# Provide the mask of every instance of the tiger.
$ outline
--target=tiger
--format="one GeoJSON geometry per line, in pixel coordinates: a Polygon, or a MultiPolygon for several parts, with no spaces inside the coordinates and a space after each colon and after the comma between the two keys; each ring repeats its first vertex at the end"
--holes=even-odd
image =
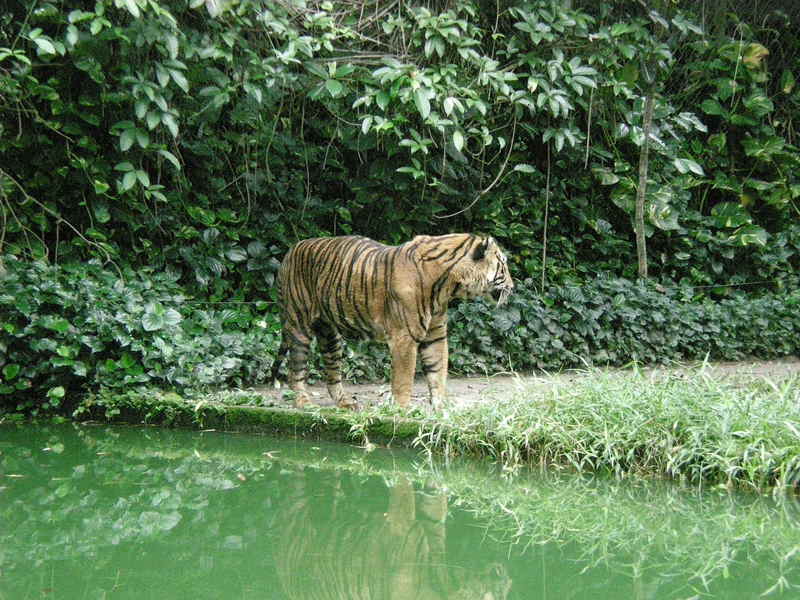
{"type": "Polygon", "coordinates": [[[451,299],[485,297],[503,305],[514,288],[505,254],[493,238],[475,234],[455,233],[441,236],[419,235],[399,246],[389,246],[363,236],[345,236],[307,239],[297,243],[289,249],[278,270],[278,299],[281,313],[282,339],[270,376],[275,383],[283,359],[288,352],[288,384],[294,395],[295,408],[301,408],[310,400],[305,385],[309,347],[312,337],[318,340],[328,392],[337,406],[354,410],[357,406],[354,400],[346,397],[342,385],[343,337],[370,338],[388,343],[391,361],[391,392],[394,402],[402,408],[409,406],[418,353],[427,383],[430,403],[437,409],[445,404],[448,362],[447,309],[451,299]]]}

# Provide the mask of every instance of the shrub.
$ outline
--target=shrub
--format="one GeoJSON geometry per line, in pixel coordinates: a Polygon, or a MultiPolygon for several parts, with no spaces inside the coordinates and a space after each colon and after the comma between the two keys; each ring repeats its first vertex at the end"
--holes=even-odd
{"type": "MultiPolygon", "coordinates": [[[[8,408],[19,410],[60,408],[66,397],[72,406],[75,394],[102,388],[122,391],[138,385],[181,390],[242,386],[263,382],[280,342],[277,306],[268,302],[213,303],[188,299],[173,272],[148,270],[115,272],[95,262],[57,266],[6,258],[6,271],[0,278],[0,397],[8,408]]],[[[460,303],[451,308],[450,342],[452,371],[463,374],[560,369],[590,365],[620,365],[635,361],[646,363],[705,359],[773,358],[797,353],[800,336],[800,290],[754,296],[736,295],[721,301],[694,300],[692,287],[667,288],[619,279],[599,278],[581,285],[561,285],[540,296],[530,281],[521,282],[507,305],[494,309],[481,301],[460,303]]],[[[350,345],[344,366],[345,376],[352,381],[387,379],[390,367],[384,345],[362,342],[350,345]]],[[[311,359],[311,378],[319,377],[318,359],[311,359]]]]}
{"type": "Polygon", "coordinates": [[[621,279],[599,278],[579,286],[570,284],[551,288],[543,295],[538,294],[530,280],[520,284],[507,305],[496,309],[487,307],[483,302],[461,303],[452,310],[450,333],[452,370],[464,373],[495,372],[499,370],[527,371],[534,369],[554,370],[591,365],[620,365],[635,361],[650,363],[710,358],[716,360],[734,360],[749,357],[764,359],[796,354],[800,345],[800,291],[770,293],[757,296],[735,295],[720,301],[694,299],[692,287],[664,287],[621,279]]]}
{"type": "Polygon", "coordinates": [[[16,403],[16,409],[58,407],[69,393],[94,387],[122,388],[145,384],[172,387],[195,387],[207,385],[233,385],[260,378],[278,346],[277,321],[271,312],[263,312],[268,305],[239,304],[234,308],[216,309],[212,303],[195,303],[186,297],[171,272],[129,271],[118,273],[104,268],[96,262],[80,265],[49,266],[40,262],[24,262],[7,257],[5,273],[0,277],[0,305],[5,307],[0,316],[0,397],[16,403]]]}

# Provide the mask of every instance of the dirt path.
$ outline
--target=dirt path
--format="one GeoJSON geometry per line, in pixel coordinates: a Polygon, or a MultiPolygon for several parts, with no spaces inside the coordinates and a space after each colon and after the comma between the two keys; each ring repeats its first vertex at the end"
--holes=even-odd
{"type": "MultiPolygon", "coordinates": [[[[451,377],[448,381],[448,397],[451,402],[466,403],[477,402],[488,393],[493,395],[502,394],[504,390],[513,390],[522,385],[535,382],[545,385],[550,381],[581,378],[590,375],[578,370],[572,370],[553,374],[527,375],[497,375],[489,377],[451,377]]],[[[710,363],[707,367],[712,376],[724,379],[739,378],[766,378],[772,380],[778,380],[800,375],[800,359],[795,357],[765,361],[745,361],[710,363]]],[[[383,402],[389,398],[390,388],[388,382],[370,384],[345,384],[346,393],[353,396],[360,405],[369,405],[383,402]]],[[[283,386],[279,391],[265,386],[255,390],[269,399],[270,403],[276,406],[288,406],[292,404],[282,397],[283,386]]],[[[329,407],[332,403],[323,384],[308,386],[313,403],[329,407]]],[[[427,387],[423,379],[416,379],[411,402],[427,403],[427,387]]],[[[654,367],[647,370],[661,372],[677,371],[699,367],[699,363],[672,367],[654,367]]]]}

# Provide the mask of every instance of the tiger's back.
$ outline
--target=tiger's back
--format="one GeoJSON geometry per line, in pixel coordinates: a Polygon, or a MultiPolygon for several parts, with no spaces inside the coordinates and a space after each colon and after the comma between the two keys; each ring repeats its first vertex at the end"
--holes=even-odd
{"type": "Polygon", "coordinates": [[[279,291],[284,311],[284,318],[290,326],[300,328],[308,334],[322,321],[332,326],[348,337],[365,337],[383,340],[386,334],[382,316],[385,311],[390,276],[397,248],[388,246],[365,237],[355,236],[343,236],[330,238],[315,238],[304,240],[293,246],[283,261],[278,277],[279,291]]]}

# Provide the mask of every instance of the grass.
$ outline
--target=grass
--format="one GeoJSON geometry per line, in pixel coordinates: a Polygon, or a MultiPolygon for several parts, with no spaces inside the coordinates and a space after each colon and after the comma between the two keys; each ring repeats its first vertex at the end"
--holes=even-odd
{"type": "Polygon", "coordinates": [[[370,407],[358,412],[319,408],[303,411],[258,406],[262,401],[257,394],[241,392],[186,399],[174,394],[160,394],[149,390],[124,394],[106,393],[95,399],[91,414],[98,415],[102,406],[107,419],[122,416],[154,423],[252,431],[261,430],[360,441],[368,447],[381,442],[402,445],[412,443],[431,454],[490,457],[508,471],[532,464],[625,476],[632,475],[678,479],[697,485],[719,485],[763,491],[770,489],[800,492],[800,376],[776,381],[754,377],[724,378],[702,368],[650,372],[636,369],[611,371],[592,370],[577,374],[519,381],[515,389],[490,392],[478,402],[451,405],[443,412],[427,412],[419,406],[407,412],[392,404],[370,407]]]}
{"type": "Polygon", "coordinates": [[[648,374],[642,371],[589,371],[569,379],[563,377],[519,385],[514,393],[454,409],[428,420],[417,442],[430,451],[454,454],[480,454],[492,456],[508,469],[529,462],[568,466],[580,471],[606,471],[619,475],[635,473],[683,479],[693,483],[723,484],[763,490],[770,487],[799,489],[800,485],[800,379],[796,377],[777,382],[757,378],[728,380],[713,378],[703,368],[677,373],[648,374]]]}

